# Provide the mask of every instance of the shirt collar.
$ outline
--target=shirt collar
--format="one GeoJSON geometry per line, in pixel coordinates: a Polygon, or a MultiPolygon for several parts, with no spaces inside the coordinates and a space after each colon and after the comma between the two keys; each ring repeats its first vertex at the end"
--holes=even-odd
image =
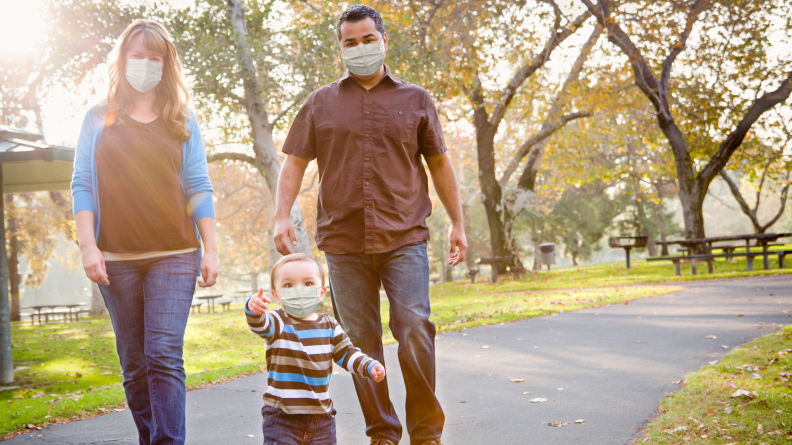
{"type": "MultiPolygon", "coordinates": [[[[385,75],[380,83],[382,83],[382,80],[389,79],[393,82],[398,85],[405,83],[393,74],[389,68],[387,64],[384,64],[385,70],[385,75]]],[[[348,69],[347,69],[339,80],[339,84],[351,78],[353,81],[357,81],[348,69]]]]}

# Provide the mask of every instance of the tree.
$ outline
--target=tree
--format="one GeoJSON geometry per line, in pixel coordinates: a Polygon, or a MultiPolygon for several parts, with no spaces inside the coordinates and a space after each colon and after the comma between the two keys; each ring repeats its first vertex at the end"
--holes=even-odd
{"type": "Polygon", "coordinates": [[[788,23],[791,5],[781,2],[696,0],[667,2],[623,2],[623,11],[615,8],[615,2],[607,0],[580,0],[607,31],[609,41],[619,48],[626,57],[633,71],[635,83],[656,110],[658,126],[667,139],[675,161],[677,181],[685,224],[685,235],[689,238],[705,238],[703,205],[709,185],[724,167],[750,130],[765,112],[786,101],[792,91],[792,72],[784,59],[772,67],[765,46],[769,45],[773,30],[767,23],[773,17],[788,23]],[[673,77],[672,72],[675,62],[687,47],[688,41],[698,24],[696,51],[688,55],[686,70],[673,77]],[[656,45],[663,35],[673,34],[676,40],[664,58],[654,55],[656,51],[664,52],[666,45],[656,45]],[[720,133],[721,127],[730,129],[729,134],[714,144],[711,133],[720,133]],[[701,145],[701,150],[693,153],[688,138],[701,145]],[[626,31],[618,22],[619,18],[630,23],[626,31]],[[652,63],[662,58],[658,74],[652,63]],[[718,146],[712,154],[708,144],[718,146]],[[674,86],[680,94],[672,95],[674,86]]]}

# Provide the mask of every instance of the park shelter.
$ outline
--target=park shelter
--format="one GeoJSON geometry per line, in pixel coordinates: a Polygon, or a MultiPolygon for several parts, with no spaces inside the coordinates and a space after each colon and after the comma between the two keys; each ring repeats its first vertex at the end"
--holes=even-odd
{"type": "MultiPolygon", "coordinates": [[[[43,136],[38,134],[0,125],[0,233],[5,233],[4,194],[25,192],[59,190],[68,189],[71,181],[75,150],[71,148],[49,145],[42,142],[43,136]]],[[[7,256],[4,241],[0,245],[0,384],[12,383],[13,379],[13,366],[10,331],[10,309],[7,266],[7,256]]]]}

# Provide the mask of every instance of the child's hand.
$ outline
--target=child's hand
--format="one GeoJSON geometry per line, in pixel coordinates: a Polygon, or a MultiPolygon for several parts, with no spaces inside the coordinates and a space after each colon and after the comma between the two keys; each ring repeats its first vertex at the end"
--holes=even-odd
{"type": "Polygon", "coordinates": [[[258,292],[253,296],[250,299],[247,304],[249,311],[255,314],[260,315],[265,314],[268,309],[267,303],[271,303],[271,300],[265,296],[264,289],[260,288],[258,292]]]}
{"type": "Polygon", "coordinates": [[[378,364],[373,367],[371,371],[372,377],[375,382],[381,382],[384,378],[386,374],[386,372],[384,366],[380,364],[378,364]]]}

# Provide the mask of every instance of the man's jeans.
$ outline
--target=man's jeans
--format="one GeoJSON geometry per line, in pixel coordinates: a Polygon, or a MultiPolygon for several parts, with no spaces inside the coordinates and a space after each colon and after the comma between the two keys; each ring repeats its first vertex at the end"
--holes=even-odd
{"type": "Polygon", "coordinates": [[[335,409],[331,414],[310,415],[306,414],[287,414],[279,409],[265,405],[262,409],[264,445],[336,445],[335,409]]]}
{"type": "MultiPolygon", "coordinates": [[[[426,241],[407,245],[386,253],[376,254],[336,254],[326,253],[335,315],[353,344],[368,355],[384,364],[380,310],[380,281],[384,287],[390,304],[390,328],[398,343],[398,355],[406,387],[406,425],[412,442],[441,438],[445,415],[435,395],[435,325],[429,321],[430,303],[428,294],[429,272],[426,241]]],[[[387,380],[377,383],[370,379],[353,375],[355,386],[367,426],[367,436],[377,435],[399,442],[403,429],[389,399],[387,380]]]]}
{"type": "Polygon", "coordinates": [[[116,338],[116,345],[123,373],[123,384],[128,404],[138,430],[140,445],[185,444],[185,411],[186,387],[182,356],[184,334],[196,283],[197,269],[196,251],[143,260],[121,261],[107,261],[106,266],[110,285],[99,285],[111,318],[116,338]]]}

